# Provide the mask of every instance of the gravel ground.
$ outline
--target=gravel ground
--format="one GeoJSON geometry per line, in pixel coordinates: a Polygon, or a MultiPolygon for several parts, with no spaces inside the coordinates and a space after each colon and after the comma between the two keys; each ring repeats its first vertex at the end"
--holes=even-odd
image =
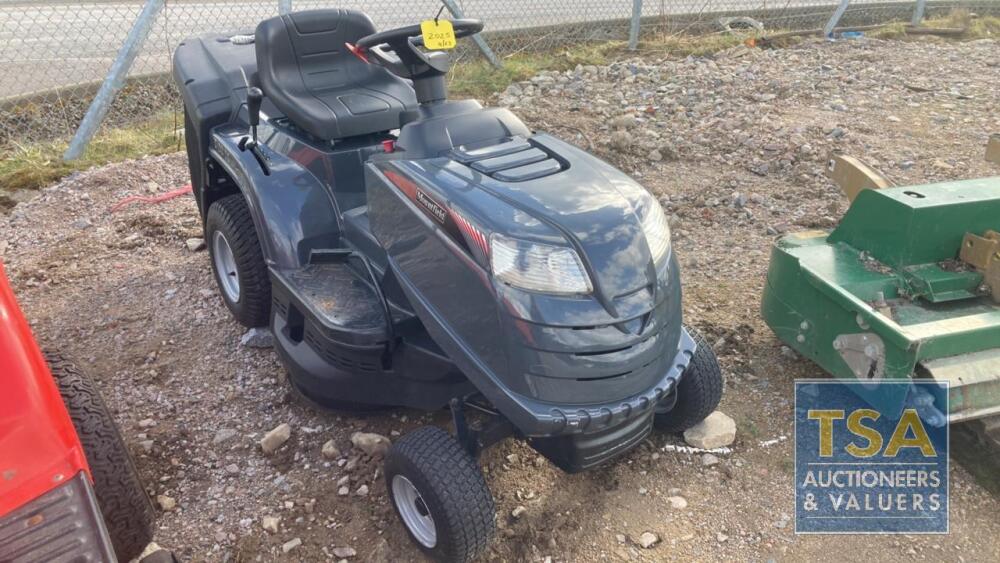
{"type": "MultiPolygon", "coordinates": [[[[953,468],[951,534],[942,536],[797,536],[792,532],[792,380],[820,374],[814,365],[788,354],[758,317],[758,306],[771,243],[780,232],[835,225],[847,201],[821,173],[826,153],[835,149],[863,157],[901,184],[997,174],[981,157],[987,134],[1000,130],[1000,45],[990,40],[959,44],[932,41],[905,43],[866,40],[840,43],[809,42],[776,52],[737,48],[710,58],[660,59],[654,54],[604,67],[541,75],[497,97],[531,123],[590,149],[644,181],[669,211],[683,270],[686,318],[713,341],[728,381],[721,409],[738,422],[735,451],[709,467],[700,457],[668,451],[679,438],[656,434],[617,463],[573,477],[563,474],[522,444],[509,441],[487,452],[481,461],[498,504],[499,537],[485,559],[498,561],[743,560],[870,560],[874,551],[885,560],[1000,561],[1000,503],[958,466],[953,468]],[[656,533],[660,542],[647,549],[638,544],[643,532],[656,533]]],[[[176,154],[108,166],[75,175],[11,209],[0,229],[0,252],[40,340],[63,349],[94,375],[116,415],[152,496],[166,498],[155,539],[187,560],[420,560],[387,502],[379,461],[351,448],[350,435],[357,431],[377,432],[392,439],[421,424],[446,424],[447,416],[402,410],[359,416],[319,413],[291,397],[274,351],[239,345],[243,330],[232,321],[214,289],[206,252],[189,250],[186,240],[201,235],[195,205],[189,197],[109,213],[111,204],[130,195],[160,193],[188,182],[184,156],[176,154]],[[286,422],[292,437],[272,455],[261,452],[261,437],[286,422]]]]}

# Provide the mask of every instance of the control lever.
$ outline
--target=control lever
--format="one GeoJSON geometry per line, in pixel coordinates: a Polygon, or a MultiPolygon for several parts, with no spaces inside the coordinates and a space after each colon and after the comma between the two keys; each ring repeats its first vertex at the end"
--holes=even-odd
{"type": "Polygon", "coordinates": [[[263,98],[263,93],[261,89],[257,87],[250,87],[247,91],[247,104],[249,116],[249,120],[252,146],[256,146],[258,141],[257,130],[260,119],[260,110],[263,98]]]}
{"type": "Polygon", "coordinates": [[[270,175],[270,168],[267,161],[260,149],[258,143],[258,127],[260,120],[260,110],[263,98],[263,93],[261,89],[257,87],[249,87],[247,90],[247,105],[249,117],[250,131],[250,138],[245,137],[240,141],[239,146],[240,150],[249,150],[256,159],[265,175],[270,175]]]}

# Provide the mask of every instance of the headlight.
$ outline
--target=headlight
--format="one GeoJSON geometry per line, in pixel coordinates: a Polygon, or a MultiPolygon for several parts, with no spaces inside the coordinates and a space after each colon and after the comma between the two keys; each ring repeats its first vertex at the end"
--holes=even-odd
{"type": "Polygon", "coordinates": [[[512,286],[534,291],[556,294],[589,294],[593,289],[590,278],[585,271],[578,255],[573,248],[524,241],[507,237],[495,233],[490,236],[492,272],[497,279],[512,286]]]}
{"type": "Polygon", "coordinates": [[[659,204],[654,202],[646,214],[642,221],[642,226],[654,263],[660,262],[662,258],[668,254],[671,245],[669,224],[665,214],[659,204]]]}

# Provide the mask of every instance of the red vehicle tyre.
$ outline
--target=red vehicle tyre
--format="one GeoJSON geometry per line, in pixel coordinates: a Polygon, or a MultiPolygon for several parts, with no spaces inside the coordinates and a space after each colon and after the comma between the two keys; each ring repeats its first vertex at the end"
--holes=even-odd
{"type": "Polygon", "coordinates": [[[0,562],[22,563],[58,560],[90,561],[128,561],[141,554],[151,538],[155,515],[114,421],[92,382],[58,354],[43,355],[16,301],[0,263],[0,457],[0,562]]]}
{"type": "Polygon", "coordinates": [[[45,356],[77,432],[91,470],[96,496],[117,557],[121,561],[128,561],[139,555],[151,540],[155,518],[155,513],[141,482],[133,461],[114,421],[92,380],[57,352],[46,352],[45,356]]]}

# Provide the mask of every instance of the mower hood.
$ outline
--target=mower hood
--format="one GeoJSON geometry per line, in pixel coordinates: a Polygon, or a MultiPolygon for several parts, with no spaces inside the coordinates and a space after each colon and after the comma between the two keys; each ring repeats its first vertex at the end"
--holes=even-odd
{"type": "MultiPolygon", "coordinates": [[[[585,152],[547,135],[539,134],[475,146],[459,146],[438,157],[406,160],[406,150],[369,164],[368,212],[374,233],[426,326],[453,359],[467,354],[512,393],[547,403],[591,405],[666,392],[663,380],[673,367],[682,333],[679,270],[669,248],[654,261],[643,224],[649,212],[662,213],[655,198],[626,175],[585,152]],[[562,294],[530,289],[500,280],[494,272],[491,253],[496,254],[496,235],[530,243],[574,249],[592,286],[592,291],[562,294]]],[[[461,366],[467,375],[478,368],[461,366]]]]}
{"type": "Polygon", "coordinates": [[[651,257],[640,220],[657,202],[644,188],[614,168],[568,144],[546,135],[538,135],[532,138],[537,146],[568,164],[564,170],[528,181],[504,182],[484,174],[471,178],[479,181],[480,186],[497,197],[547,223],[580,250],[593,278],[595,292],[608,302],[644,287],[655,285],[655,271],[651,266],[651,257]]]}
{"type": "Polygon", "coordinates": [[[398,162],[404,175],[415,177],[420,184],[438,188],[440,192],[429,197],[480,227],[485,237],[492,233],[540,243],[572,246],[578,253],[593,284],[594,298],[609,306],[609,313],[616,318],[615,300],[646,288],[655,289],[657,272],[666,266],[667,258],[654,265],[640,220],[659,204],[642,186],[618,170],[569,144],[544,134],[531,136],[526,148],[511,154],[484,158],[478,149],[454,149],[447,159],[398,162]],[[514,169],[492,170],[515,156],[529,163],[514,169]],[[489,164],[498,159],[501,164],[489,164]]]}

